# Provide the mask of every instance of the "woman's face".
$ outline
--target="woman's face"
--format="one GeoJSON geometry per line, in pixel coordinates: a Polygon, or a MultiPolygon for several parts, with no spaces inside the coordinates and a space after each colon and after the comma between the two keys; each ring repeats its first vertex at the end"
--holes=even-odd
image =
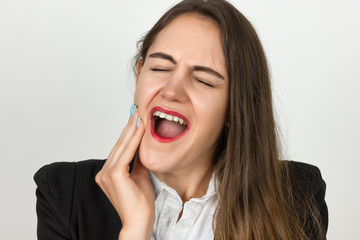
{"type": "Polygon", "coordinates": [[[165,173],[181,172],[189,174],[193,171],[210,168],[217,145],[217,141],[225,122],[225,118],[228,99],[228,78],[222,46],[220,33],[218,27],[208,19],[194,14],[184,14],[175,19],[157,35],[156,39],[149,49],[144,64],[139,67],[134,101],[139,107],[140,115],[146,126],[145,132],[139,148],[139,155],[143,165],[154,172],[165,173]]]}

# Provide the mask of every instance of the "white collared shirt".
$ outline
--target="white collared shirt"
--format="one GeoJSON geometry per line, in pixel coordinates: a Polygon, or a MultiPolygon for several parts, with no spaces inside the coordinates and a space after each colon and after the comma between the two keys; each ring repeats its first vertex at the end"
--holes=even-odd
{"type": "Polygon", "coordinates": [[[183,202],[177,192],[162,182],[150,171],[150,179],[154,190],[155,200],[155,221],[153,231],[152,240],[178,240],[183,239],[189,240],[214,239],[213,226],[213,216],[217,205],[218,199],[215,189],[214,183],[215,179],[215,174],[212,175],[206,194],[200,198],[192,198],[184,204],[183,214],[177,223],[177,219],[182,209],[183,202]]]}

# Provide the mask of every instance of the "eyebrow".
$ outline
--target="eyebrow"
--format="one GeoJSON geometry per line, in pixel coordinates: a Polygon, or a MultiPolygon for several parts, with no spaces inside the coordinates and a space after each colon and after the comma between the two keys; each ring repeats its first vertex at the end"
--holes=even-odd
{"type": "Polygon", "coordinates": [[[149,55],[149,57],[154,58],[158,58],[168,60],[172,62],[173,64],[177,64],[177,63],[173,57],[167,54],[160,52],[155,52],[157,53],[153,53],[149,55]]]}
{"type": "Polygon", "coordinates": [[[193,69],[195,71],[202,71],[212,75],[216,77],[224,80],[224,77],[220,74],[214,70],[208,67],[202,66],[194,66],[193,69]]]}
{"type": "MultiPolygon", "coordinates": [[[[203,66],[199,66],[197,65],[192,67],[193,71],[201,71],[207,73],[224,80],[224,77],[219,73],[211,68],[203,66]]],[[[178,64],[172,56],[162,52],[157,52],[149,55],[149,57],[154,58],[158,58],[162,59],[167,60],[173,63],[174,64],[178,64]]]]}

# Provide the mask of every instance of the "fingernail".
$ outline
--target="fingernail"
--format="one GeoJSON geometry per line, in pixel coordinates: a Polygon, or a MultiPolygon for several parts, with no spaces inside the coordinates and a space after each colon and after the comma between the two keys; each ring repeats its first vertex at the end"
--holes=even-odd
{"type": "Polygon", "coordinates": [[[131,117],[134,116],[136,106],[135,108],[135,104],[132,104],[130,111],[130,115],[131,117]]]}
{"type": "Polygon", "coordinates": [[[139,127],[141,118],[139,117],[137,121],[136,129],[137,128],[139,127]]]}

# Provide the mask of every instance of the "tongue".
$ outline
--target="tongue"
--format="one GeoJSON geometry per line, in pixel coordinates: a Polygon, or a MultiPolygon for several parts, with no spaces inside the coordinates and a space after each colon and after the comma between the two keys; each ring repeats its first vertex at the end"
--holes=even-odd
{"type": "Polygon", "coordinates": [[[186,126],[179,123],[173,122],[174,121],[169,121],[165,119],[158,119],[156,123],[156,134],[164,138],[172,138],[177,136],[184,132],[186,130],[186,126]]]}

